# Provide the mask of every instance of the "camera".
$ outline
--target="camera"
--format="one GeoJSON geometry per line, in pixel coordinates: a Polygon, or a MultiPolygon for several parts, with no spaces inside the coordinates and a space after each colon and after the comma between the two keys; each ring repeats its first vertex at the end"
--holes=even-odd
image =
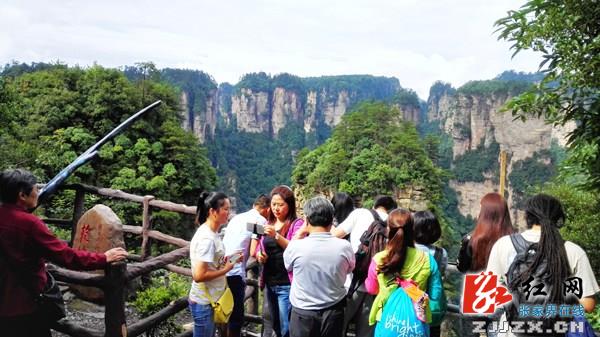
{"type": "Polygon", "coordinates": [[[261,224],[251,223],[247,223],[247,230],[253,233],[254,234],[260,235],[264,235],[265,226],[261,224]]]}

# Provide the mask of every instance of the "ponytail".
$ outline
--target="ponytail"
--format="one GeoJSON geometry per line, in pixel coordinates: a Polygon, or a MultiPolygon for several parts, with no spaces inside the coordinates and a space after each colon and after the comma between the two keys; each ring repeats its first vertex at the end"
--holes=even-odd
{"type": "Polygon", "coordinates": [[[200,195],[197,202],[197,206],[195,224],[200,225],[204,223],[208,217],[210,209],[218,210],[225,204],[225,200],[227,197],[224,193],[220,192],[210,192],[203,191],[200,195]]]}
{"type": "Polygon", "coordinates": [[[390,213],[387,221],[388,225],[388,242],[386,246],[387,254],[384,258],[380,267],[381,272],[386,273],[390,273],[400,271],[404,264],[406,257],[406,253],[407,247],[414,247],[414,238],[413,219],[409,210],[399,208],[394,210],[390,213]]]}
{"type": "Polygon", "coordinates": [[[527,200],[525,212],[527,225],[530,229],[533,225],[541,225],[541,233],[540,240],[538,244],[538,252],[534,261],[529,270],[523,276],[529,277],[534,270],[545,263],[546,268],[545,273],[548,277],[547,281],[552,289],[550,294],[549,303],[560,303],[563,301],[562,288],[562,283],[570,276],[571,270],[564,245],[564,241],[558,229],[564,224],[565,214],[559,200],[551,196],[543,194],[538,194],[527,200]]]}

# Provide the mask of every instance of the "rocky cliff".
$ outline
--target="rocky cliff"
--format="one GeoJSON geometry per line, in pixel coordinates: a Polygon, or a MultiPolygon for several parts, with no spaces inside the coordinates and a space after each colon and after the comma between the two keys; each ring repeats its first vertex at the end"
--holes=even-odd
{"type": "Polygon", "coordinates": [[[234,123],[237,130],[252,133],[264,133],[276,137],[282,129],[292,122],[302,126],[306,134],[317,132],[319,128],[331,128],[339,123],[343,115],[351,109],[353,105],[368,99],[392,101],[396,94],[404,90],[409,95],[414,95],[415,101],[398,105],[405,118],[417,122],[420,109],[418,99],[415,94],[401,88],[397,79],[364,75],[334,76],[319,78],[300,78],[287,74],[271,77],[263,73],[245,75],[235,87],[225,83],[215,90],[205,91],[203,95],[197,91],[191,90],[191,86],[179,85],[182,90],[183,126],[193,131],[203,141],[215,132],[218,123],[222,122],[224,127],[234,123]],[[197,96],[203,96],[201,100],[193,99],[197,96]]]}
{"type": "MultiPolygon", "coordinates": [[[[553,141],[564,146],[566,132],[565,128],[558,129],[544,123],[542,119],[530,118],[524,122],[520,120],[515,120],[510,112],[502,112],[502,107],[516,93],[505,87],[498,90],[456,90],[447,85],[437,87],[433,89],[429,98],[426,118],[430,122],[439,123],[440,130],[451,137],[453,170],[460,165],[459,161],[467,160],[468,154],[495,146],[507,153],[507,178],[511,173],[515,163],[532,158],[535,154],[551,148],[553,141]]],[[[477,217],[479,210],[479,202],[482,196],[489,192],[499,191],[498,170],[494,172],[481,172],[484,179],[458,179],[451,181],[450,186],[458,193],[459,209],[462,214],[477,217]]],[[[525,192],[514,188],[508,179],[507,184],[508,201],[513,213],[513,220],[519,225],[523,225],[522,216],[515,206],[514,194],[525,192]]],[[[497,155],[481,160],[491,160],[490,166],[500,167],[497,155]]],[[[456,176],[462,176],[456,172],[456,176]]]]}

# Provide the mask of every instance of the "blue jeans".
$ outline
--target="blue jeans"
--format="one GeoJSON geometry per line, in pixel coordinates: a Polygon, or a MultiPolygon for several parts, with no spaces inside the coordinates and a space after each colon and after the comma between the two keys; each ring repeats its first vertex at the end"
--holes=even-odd
{"type": "Polygon", "coordinates": [[[265,288],[268,292],[267,296],[269,301],[269,308],[273,325],[273,329],[278,337],[289,337],[289,322],[291,310],[291,306],[289,298],[290,290],[291,285],[275,285],[271,286],[267,285],[265,288]]]}
{"type": "Polygon", "coordinates": [[[194,322],[193,337],[212,337],[215,332],[215,324],[213,318],[213,310],[210,304],[201,304],[190,302],[189,305],[189,309],[192,315],[194,322]]]}

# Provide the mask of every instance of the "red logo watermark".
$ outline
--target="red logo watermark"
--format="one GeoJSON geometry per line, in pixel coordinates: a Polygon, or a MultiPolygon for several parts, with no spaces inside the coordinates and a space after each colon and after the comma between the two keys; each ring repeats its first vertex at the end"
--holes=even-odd
{"type": "Polygon", "coordinates": [[[479,274],[467,274],[465,277],[462,302],[462,314],[493,314],[498,306],[502,305],[512,300],[512,296],[504,286],[498,284],[498,276],[489,272],[486,274],[482,272],[479,274]]]}

